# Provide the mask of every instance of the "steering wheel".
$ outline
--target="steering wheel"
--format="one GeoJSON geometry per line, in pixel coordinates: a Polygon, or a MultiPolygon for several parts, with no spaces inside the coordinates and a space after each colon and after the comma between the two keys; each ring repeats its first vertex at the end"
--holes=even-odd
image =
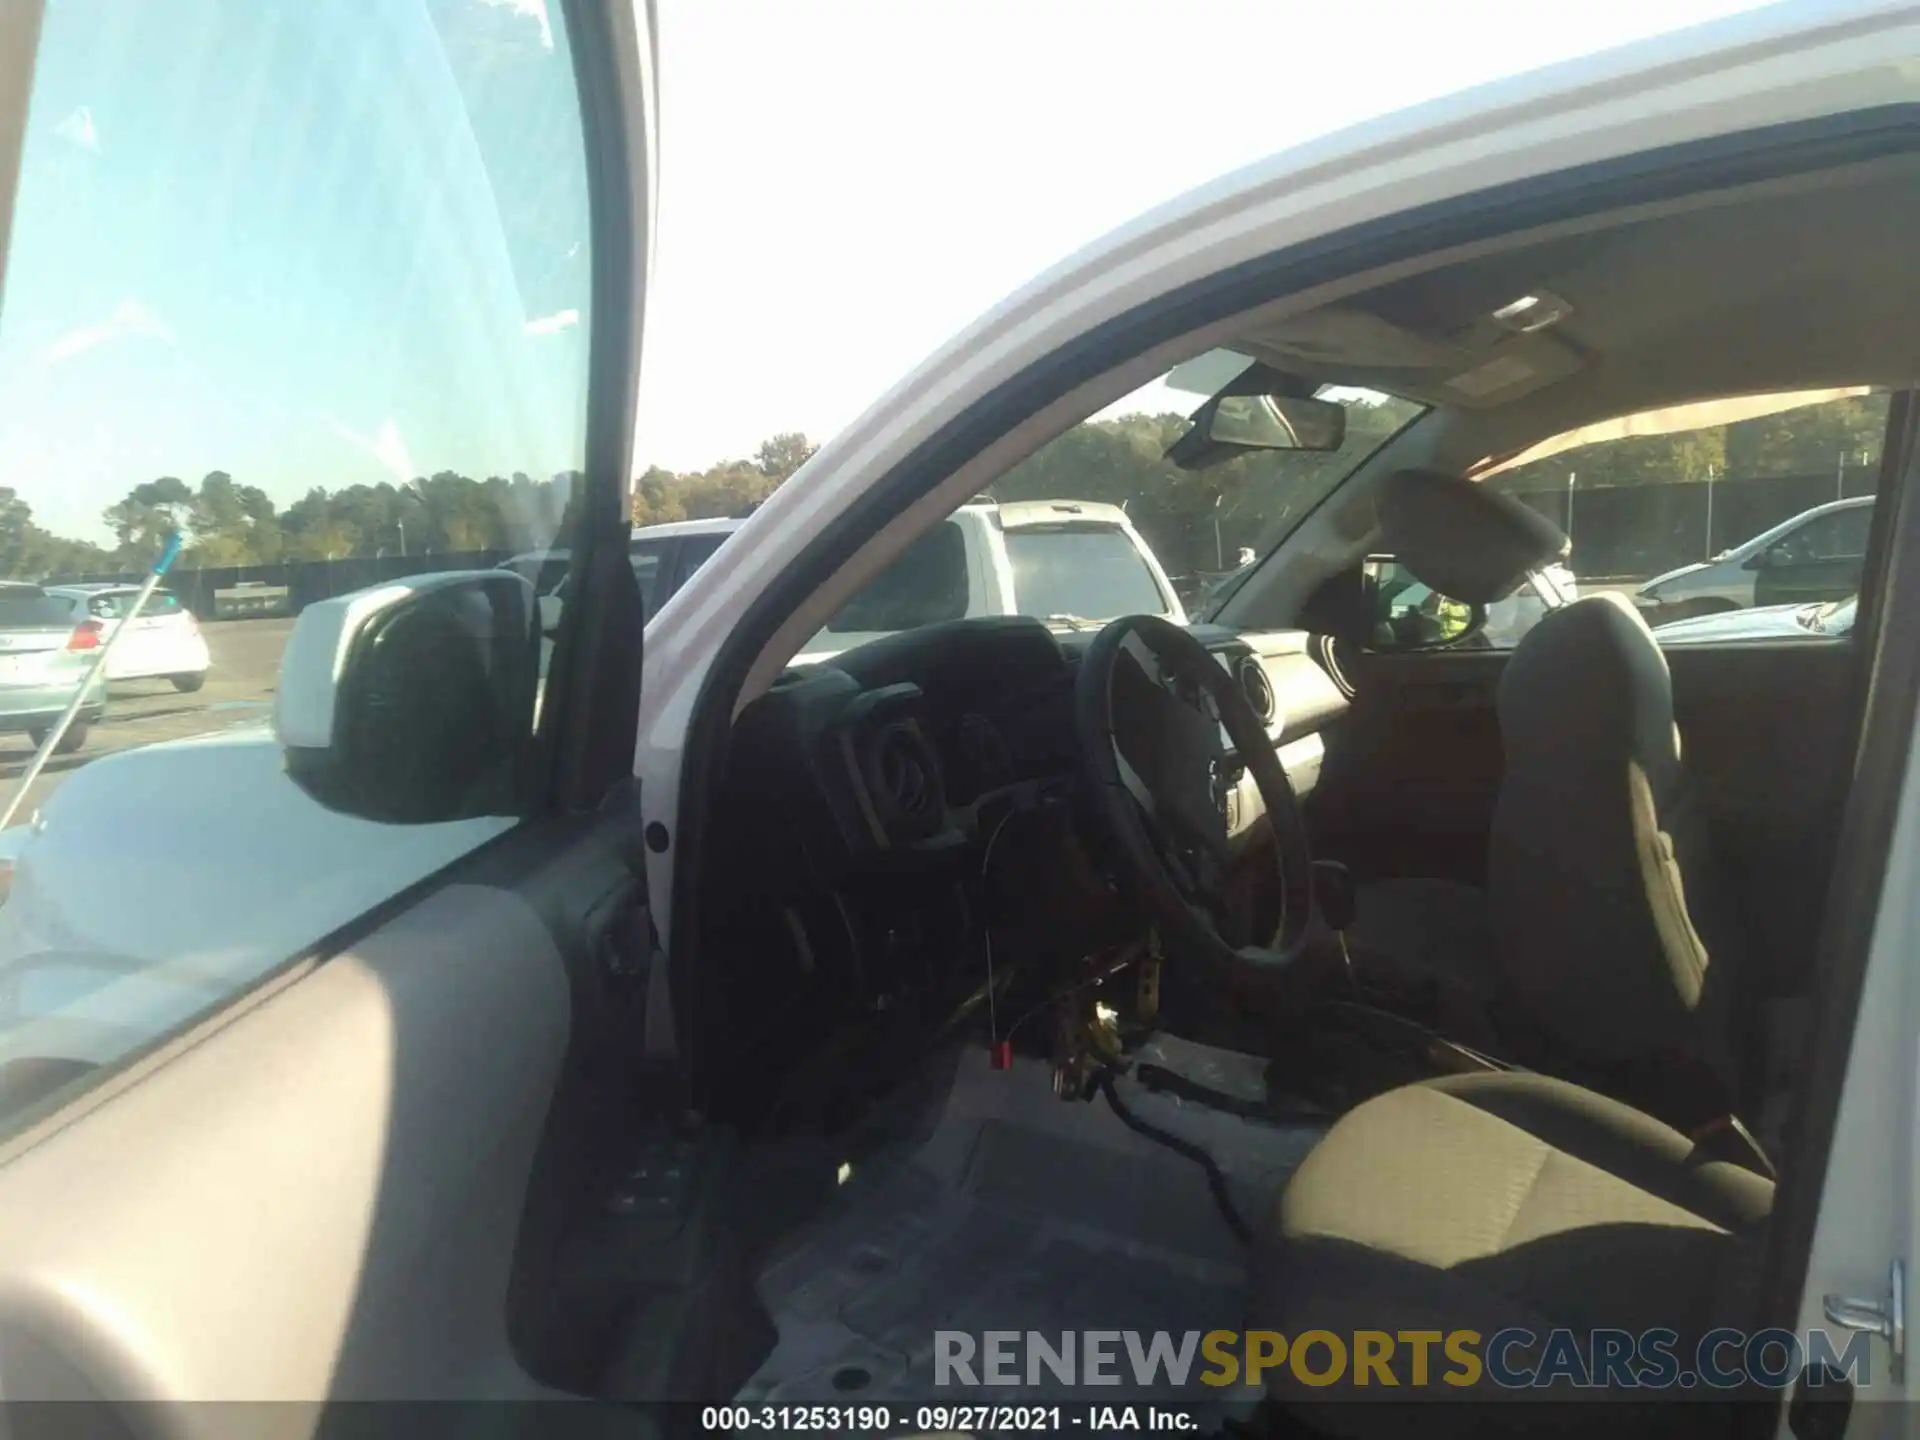
{"type": "Polygon", "coordinates": [[[1238,979],[1269,979],[1290,968],[1305,948],[1311,904],[1310,853],[1298,803],[1265,728],[1228,672],[1189,631],[1156,616],[1131,616],[1113,620],[1097,636],[1081,661],[1075,691],[1075,723],[1092,812],[1111,853],[1173,958],[1202,964],[1238,979]],[[1233,869],[1226,794],[1243,764],[1257,783],[1276,844],[1283,899],[1282,924],[1270,944],[1233,943],[1226,890],[1233,869]]]}

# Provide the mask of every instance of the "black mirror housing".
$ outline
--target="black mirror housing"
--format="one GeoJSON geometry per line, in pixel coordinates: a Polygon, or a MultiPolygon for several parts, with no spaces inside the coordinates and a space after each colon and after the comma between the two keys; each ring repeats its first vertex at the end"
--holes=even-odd
{"type": "Polygon", "coordinates": [[[1227,394],[1208,399],[1191,417],[1189,428],[1168,448],[1165,459],[1188,471],[1204,470],[1251,452],[1296,450],[1315,452],[1336,452],[1345,441],[1346,409],[1335,401],[1275,394],[1227,394]]]}
{"type": "Polygon", "coordinates": [[[300,615],[284,655],[273,723],[289,777],[315,800],[335,811],[385,823],[425,824],[523,812],[532,758],[532,735],[539,685],[539,634],[533,586],[511,570],[485,570],[418,576],[311,605],[300,615]]]}
{"type": "Polygon", "coordinates": [[[1366,620],[1365,647],[1377,653],[1404,653],[1458,648],[1484,630],[1488,617],[1486,605],[1454,600],[1430,589],[1390,556],[1370,556],[1362,566],[1362,590],[1366,620]]]}

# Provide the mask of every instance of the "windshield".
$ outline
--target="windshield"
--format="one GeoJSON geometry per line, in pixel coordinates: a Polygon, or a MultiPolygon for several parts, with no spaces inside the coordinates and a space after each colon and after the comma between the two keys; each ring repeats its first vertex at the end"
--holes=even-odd
{"type": "Polygon", "coordinates": [[[1183,468],[1167,456],[1207,397],[1192,390],[1182,377],[1199,371],[1210,383],[1252,367],[1248,357],[1223,349],[1177,368],[1052,442],[992,486],[1001,500],[1069,496],[1121,506],[1190,611],[1203,611],[1223,599],[1255,561],[1277,546],[1354,471],[1427,408],[1411,400],[1357,387],[1318,385],[1311,393],[1344,411],[1344,434],[1332,449],[1247,449],[1197,469],[1183,468]]]}
{"type": "Polygon", "coordinates": [[[1234,351],[1216,350],[1179,366],[1060,436],[992,482],[989,492],[964,505],[859,593],[802,651],[799,661],[821,660],[877,636],[967,617],[1020,614],[1064,632],[1136,613],[1192,617],[1214,606],[1353,472],[1426,409],[1414,401],[1355,387],[1314,385],[1273,371],[1234,351]],[[1244,401],[1287,422],[1249,428],[1225,406],[1244,401]]]}
{"type": "Polygon", "coordinates": [[[1015,601],[1022,613],[1043,617],[1071,617],[1103,621],[1128,614],[1166,614],[1169,606],[1139,550],[1124,531],[1108,528],[1012,530],[1005,538],[1013,573],[1015,601]]]}
{"type": "MultiPolygon", "coordinates": [[[[131,589],[96,594],[88,600],[88,612],[93,618],[118,620],[124,619],[131,613],[139,591],[131,589]]],[[[173,592],[157,588],[147,600],[140,613],[147,618],[178,612],[182,608],[179,599],[173,592]]]]}

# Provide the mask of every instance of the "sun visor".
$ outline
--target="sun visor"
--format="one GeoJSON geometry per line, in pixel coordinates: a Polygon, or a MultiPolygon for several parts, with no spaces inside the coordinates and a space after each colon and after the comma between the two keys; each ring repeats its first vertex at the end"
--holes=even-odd
{"type": "Polygon", "coordinates": [[[1468,603],[1489,604],[1510,594],[1529,571],[1566,559],[1571,541],[1557,526],[1516,499],[1457,476],[1431,471],[1403,471],[1384,477],[1376,503],[1385,546],[1418,580],[1445,596],[1468,603]]]}
{"type": "Polygon", "coordinates": [[[1775,393],[1726,398],[1680,404],[1598,422],[1556,435],[1504,460],[1475,467],[1473,472],[1480,480],[1584,446],[1641,437],[1669,435],[1759,418],[1872,393],[1870,386],[1811,391],[1775,393]]]}
{"type": "Polygon", "coordinates": [[[1502,405],[1580,371],[1584,362],[1579,352],[1556,335],[1540,331],[1517,334],[1489,319],[1446,338],[1424,335],[1366,311],[1343,307],[1329,307],[1286,319],[1236,343],[1273,365],[1339,383],[1373,386],[1436,405],[1480,410],[1502,405]]]}

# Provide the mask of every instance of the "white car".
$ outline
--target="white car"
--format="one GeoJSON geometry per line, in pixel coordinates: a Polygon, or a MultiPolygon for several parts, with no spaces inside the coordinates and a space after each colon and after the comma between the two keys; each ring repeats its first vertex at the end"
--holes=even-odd
{"type": "Polygon", "coordinates": [[[68,600],[76,620],[96,621],[103,645],[125,624],[127,628],[107,660],[106,680],[167,679],[183,694],[201,690],[211,663],[208,646],[193,615],[170,589],[156,588],[136,619],[126,621],[141,587],[121,584],[46,586],[47,594],[68,600]]]}
{"type": "Polygon", "coordinates": [[[1859,590],[1874,496],[1829,501],[1796,515],[1707,561],[1680,567],[1647,580],[1636,590],[1636,600],[1656,625],[1663,614],[1678,619],[1755,606],[1840,599],[1859,590]]]}

